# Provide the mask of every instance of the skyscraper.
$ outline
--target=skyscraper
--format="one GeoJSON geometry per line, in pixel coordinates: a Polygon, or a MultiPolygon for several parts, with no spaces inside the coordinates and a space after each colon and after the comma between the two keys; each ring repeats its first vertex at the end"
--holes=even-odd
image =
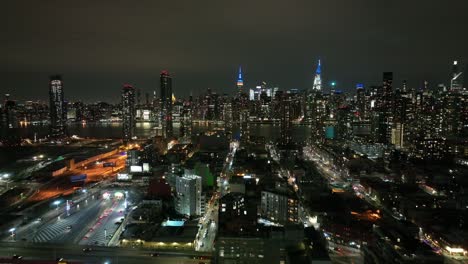
{"type": "Polygon", "coordinates": [[[366,115],[366,101],[365,90],[363,84],[357,84],[356,87],[356,108],[357,112],[356,113],[360,120],[365,119],[366,115]]]}
{"type": "Polygon", "coordinates": [[[132,85],[125,84],[122,90],[122,108],[123,130],[123,139],[125,143],[129,141],[133,138],[134,134],[135,120],[135,90],[132,85]]]}
{"type": "Polygon", "coordinates": [[[165,70],[161,72],[160,77],[161,101],[161,122],[163,129],[164,136],[167,138],[173,137],[172,111],[172,79],[167,71],[165,70]]]}
{"type": "Polygon", "coordinates": [[[458,61],[454,61],[452,67],[452,71],[450,83],[450,90],[453,91],[461,91],[463,88],[463,71],[460,69],[458,61]]]}
{"type": "Polygon", "coordinates": [[[242,68],[239,66],[238,78],[237,81],[238,92],[240,95],[241,91],[242,93],[243,83],[242,68]]]}
{"type": "Polygon", "coordinates": [[[281,93],[280,96],[280,109],[281,113],[280,120],[280,135],[281,139],[280,140],[282,145],[287,145],[291,143],[292,136],[291,109],[291,100],[290,95],[285,93],[281,93]]]}
{"type": "Polygon", "coordinates": [[[318,63],[315,76],[314,78],[313,89],[315,91],[321,91],[322,89],[321,71],[321,62],[319,59],[318,63]]]}
{"type": "Polygon", "coordinates": [[[386,144],[391,142],[391,132],[393,121],[394,110],[393,97],[393,72],[383,72],[383,85],[380,92],[378,92],[376,96],[377,102],[377,111],[374,117],[376,122],[375,133],[375,138],[377,142],[386,144]]]}
{"type": "Polygon", "coordinates": [[[66,122],[66,114],[64,101],[63,86],[62,77],[59,75],[55,75],[50,77],[49,87],[50,117],[50,136],[54,138],[59,138],[65,136],[66,122]]]}

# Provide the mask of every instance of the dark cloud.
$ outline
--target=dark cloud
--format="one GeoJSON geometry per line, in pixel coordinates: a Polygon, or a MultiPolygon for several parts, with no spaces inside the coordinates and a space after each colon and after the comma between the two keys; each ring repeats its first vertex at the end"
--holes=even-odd
{"type": "Polygon", "coordinates": [[[150,0],[128,1],[86,1],[16,0],[3,2],[0,20],[0,75],[2,79],[1,92],[10,92],[18,99],[47,98],[47,79],[49,74],[63,73],[66,84],[66,97],[72,100],[118,100],[121,83],[130,82],[148,92],[158,88],[158,74],[163,68],[171,71],[175,77],[175,93],[185,97],[191,91],[196,94],[209,87],[220,92],[230,92],[234,90],[236,68],[240,63],[245,67],[246,85],[252,86],[263,80],[283,88],[306,88],[311,86],[316,59],[323,59],[323,75],[326,80],[337,80],[342,89],[351,89],[357,81],[370,85],[380,83],[382,71],[395,71],[396,82],[406,79],[414,86],[426,79],[435,85],[447,81],[451,59],[468,60],[468,40],[464,18],[468,5],[466,0],[433,1],[411,0],[376,1],[368,0],[314,0],[292,1],[277,0],[201,1],[166,1],[150,0]]]}

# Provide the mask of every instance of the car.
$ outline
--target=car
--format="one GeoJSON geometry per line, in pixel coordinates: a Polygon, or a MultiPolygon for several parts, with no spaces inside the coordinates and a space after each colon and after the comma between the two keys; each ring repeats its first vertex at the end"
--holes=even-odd
{"type": "Polygon", "coordinates": [[[87,248],[83,248],[83,252],[91,252],[92,250],[92,248],[90,247],[85,247],[87,248]]]}
{"type": "Polygon", "coordinates": [[[65,227],[70,230],[71,228],[72,230],[72,225],[68,225],[70,226],[65,227]]]}
{"type": "Polygon", "coordinates": [[[151,253],[150,256],[153,257],[158,257],[161,255],[158,253],[151,253]]]}
{"type": "Polygon", "coordinates": [[[12,259],[21,259],[24,258],[20,255],[14,254],[12,257],[12,259]]]}
{"type": "Polygon", "coordinates": [[[65,259],[61,257],[59,257],[55,259],[57,260],[55,261],[63,261],[65,259]]]}

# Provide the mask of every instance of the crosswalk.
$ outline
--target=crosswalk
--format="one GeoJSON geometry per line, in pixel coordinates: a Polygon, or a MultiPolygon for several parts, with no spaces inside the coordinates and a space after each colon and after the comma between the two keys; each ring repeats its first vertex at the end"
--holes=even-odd
{"type": "Polygon", "coordinates": [[[68,226],[72,226],[76,223],[77,217],[73,215],[69,217],[64,219],[59,220],[55,223],[47,226],[36,233],[33,238],[32,241],[36,243],[40,243],[54,241],[57,237],[62,236],[64,236],[66,232],[70,232],[71,230],[72,229],[67,229],[68,226]]]}
{"type": "Polygon", "coordinates": [[[73,212],[68,216],[64,216],[46,224],[36,231],[27,235],[32,239],[28,240],[35,243],[58,242],[69,242],[74,239],[74,236],[77,236],[80,232],[79,228],[87,223],[86,222],[95,217],[99,211],[100,203],[96,201],[89,205],[91,207],[73,212]]]}

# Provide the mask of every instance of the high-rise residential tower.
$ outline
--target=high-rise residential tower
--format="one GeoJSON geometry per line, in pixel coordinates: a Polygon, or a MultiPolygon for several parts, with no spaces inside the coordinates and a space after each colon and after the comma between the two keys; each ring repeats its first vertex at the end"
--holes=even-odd
{"type": "Polygon", "coordinates": [[[176,211],[181,214],[189,216],[201,215],[203,211],[202,204],[202,178],[199,176],[191,174],[186,172],[182,177],[176,177],[176,191],[177,195],[176,204],[176,211]]]}
{"type": "Polygon", "coordinates": [[[134,137],[135,119],[135,90],[133,86],[126,84],[122,90],[122,109],[123,131],[123,138],[124,142],[128,142],[134,137]]]}
{"type": "Polygon", "coordinates": [[[172,111],[172,79],[167,71],[165,70],[161,72],[160,77],[161,101],[161,122],[163,129],[164,136],[167,138],[173,137],[172,111]]]}
{"type": "Polygon", "coordinates": [[[55,75],[50,77],[49,87],[50,117],[50,136],[54,138],[59,138],[65,136],[66,124],[66,113],[64,101],[64,97],[62,77],[59,75],[55,75]]]}

